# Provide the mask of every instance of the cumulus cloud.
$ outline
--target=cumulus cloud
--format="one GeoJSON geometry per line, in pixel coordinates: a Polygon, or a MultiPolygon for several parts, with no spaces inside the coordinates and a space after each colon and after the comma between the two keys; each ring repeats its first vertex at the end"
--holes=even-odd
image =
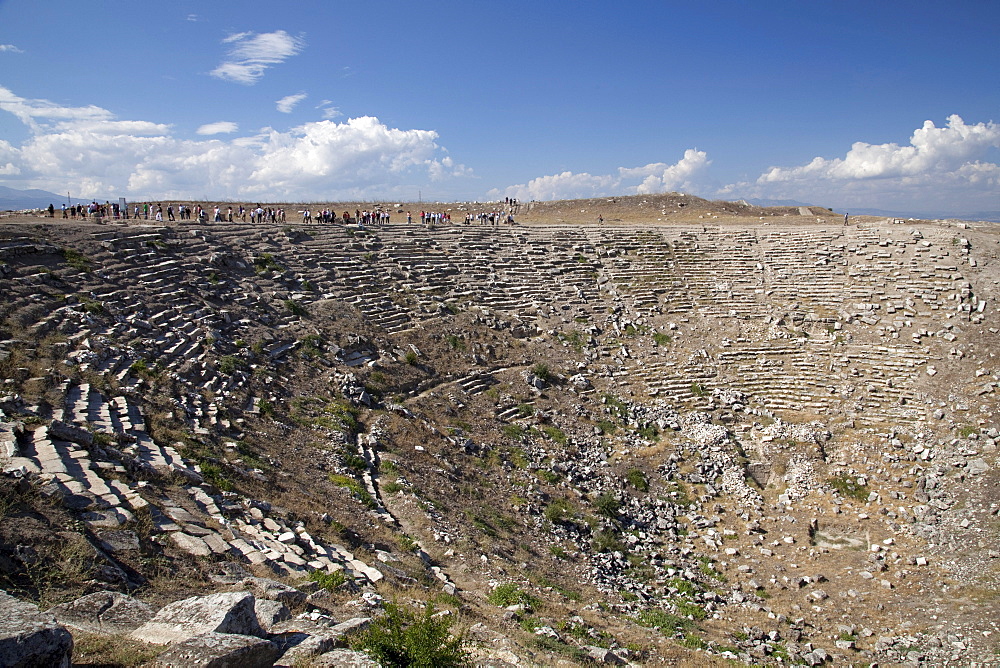
{"type": "Polygon", "coordinates": [[[980,206],[997,207],[996,189],[1000,186],[1000,166],[988,160],[1000,145],[1000,125],[993,122],[967,124],[959,115],[950,115],[944,127],[937,127],[930,119],[913,132],[908,145],[893,143],[874,144],[855,142],[843,157],[831,158],[816,157],[806,164],[794,167],[770,167],[754,181],[731,184],[723,189],[725,193],[741,196],[795,199],[837,206],[913,207],[917,206],[968,210],[980,206]]]}
{"type": "Polygon", "coordinates": [[[0,52],[22,53],[24,51],[14,45],[10,44],[0,44],[0,52]]]}
{"type": "Polygon", "coordinates": [[[681,160],[673,164],[659,162],[631,168],[620,167],[615,175],[596,175],[566,171],[533,179],[526,184],[511,186],[502,190],[491,190],[487,196],[493,198],[508,196],[523,200],[543,200],[589,198],[618,194],[643,194],[674,191],[701,192],[707,187],[707,169],[711,162],[704,151],[688,149],[681,160]]]}
{"type": "Polygon", "coordinates": [[[674,191],[682,191],[689,192],[699,188],[708,167],[711,163],[706,152],[687,148],[682,159],[673,165],[662,163],[654,163],[638,168],[620,168],[619,173],[623,181],[642,177],[641,182],[631,190],[636,194],[644,194],[674,191]]]}
{"type": "MultiPolygon", "coordinates": [[[[192,140],[175,137],[171,126],[141,121],[117,120],[109,111],[95,107],[63,108],[43,100],[25,100],[0,87],[0,109],[12,113],[31,129],[31,137],[18,147],[0,139],[0,173],[25,185],[61,192],[67,189],[92,197],[117,197],[171,199],[205,197],[284,201],[415,196],[417,189],[471,177],[471,170],[453,160],[438,144],[436,131],[391,128],[374,117],[354,118],[341,123],[330,121],[310,122],[285,131],[268,127],[254,135],[228,138],[206,137],[192,140]]],[[[237,132],[237,124],[223,121],[202,126],[197,134],[210,135],[237,132]]]]}
{"type": "Polygon", "coordinates": [[[252,85],[258,81],[269,67],[281,63],[300,52],[305,45],[303,37],[293,37],[281,29],[275,32],[258,34],[246,32],[232,34],[223,39],[222,43],[231,45],[222,63],[210,73],[218,78],[243,84],[252,85]]]}
{"type": "Polygon", "coordinates": [[[938,128],[929,119],[913,133],[909,146],[900,146],[894,143],[874,145],[857,141],[843,158],[827,159],[816,157],[806,165],[790,168],[773,167],[759,177],[758,183],[803,180],[819,178],[834,180],[875,179],[909,177],[934,172],[950,172],[958,169],[968,162],[983,156],[989,148],[1000,147],[1000,126],[992,122],[967,125],[959,115],[950,115],[944,128],[938,128]]]}
{"type": "Polygon", "coordinates": [[[199,135],[205,135],[226,134],[236,132],[238,129],[238,125],[234,122],[220,121],[200,126],[195,132],[199,135]]]}
{"type": "Polygon", "coordinates": [[[307,97],[307,94],[303,93],[299,93],[286,96],[275,102],[277,110],[283,113],[291,113],[296,105],[307,97]]]}

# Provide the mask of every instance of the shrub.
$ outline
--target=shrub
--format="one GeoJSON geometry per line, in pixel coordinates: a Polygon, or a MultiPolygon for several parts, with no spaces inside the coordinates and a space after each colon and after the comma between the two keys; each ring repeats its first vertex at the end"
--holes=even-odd
{"type": "Polygon", "coordinates": [[[635,489],[642,492],[648,491],[649,487],[649,483],[644,473],[638,469],[631,469],[626,474],[626,481],[635,489]]]}
{"type": "Polygon", "coordinates": [[[78,251],[74,249],[65,248],[60,251],[67,264],[78,271],[85,272],[89,271],[91,262],[91,261],[78,251]]]}
{"type": "Polygon", "coordinates": [[[571,519],[574,513],[573,505],[567,500],[563,498],[557,498],[545,508],[544,515],[546,519],[553,523],[565,522],[571,519]]]}
{"type": "Polygon", "coordinates": [[[339,570],[331,573],[316,570],[311,572],[308,578],[310,581],[315,582],[322,588],[332,592],[347,582],[348,578],[344,572],[339,570]]]}
{"type": "Polygon", "coordinates": [[[533,375],[542,381],[548,383],[553,380],[554,376],[547,364],[543,363],[536,363],[531,370],[533,375]]]}
{"type": "Polygon", "coordinates": [[[672,342],[672,338],[670,335],[660,332],[655,332],[652,334],[652,338],[655,345],[659,346],[668,344],[672,342]]]}
{"type": "Polygon", "coordinates": [[[600,431],[602,435],[609,435],[614,433],[617,429],[617,425],[613,422],[609,420],[601,420],[597,422],[597,426],[600,431]]]}
{"type": "Polygon", "coordinates": [[[859,484],[857,478],[843,473],[827,480],[828,484],[842,495],[848,497],[853,498],[859,501],[867,501],[869,493],[867,485],[859,484]]]}
{"type": "Polygon", "coordinates": [[[513,423],[504,425],[501,430],[504,435],[505,436],[513,440],[518,441],[522,440],[526,435],[526,429],[520,424],[513,423]]]}
{"type": "Polygon", "coordinates": [[[362,485],[360,482],[348,476],[330,473],[328,476],[329,481],[338,486],[346,489],[366,506],[373,509],[377,504],[374,499],[362,485]]]}
{"type": "Polygon", "coordinates": [[[594,505],[600,514],[611,519],[616,518],[621,505],[613,493],[608,492],[604,492],[594,501],[594,505]]]}
{"type": "Polygon", "coordinates": [[[303,305],[297,301],[290,299],[284,301],[285,306],[293,315],[302,317],[308,314],[308,312],[304,305],[303,305]]]}
{"type": "Polygon", "coordinates": [[[672,632],[684,630],[694,627],[689,619],[678,615],[669,613],[663,610],[654,608],[644,610],[637,615],[636,620],[640,625],[672,632]]]}
{"type": "Polygon", "coordinates": [[[560,445],[564,445],[568,442],[568,438],[562,430],[555,426],[551,425],[546,425],[541,427],[541,429],[551,440],[560,445]]]}
{"type": "Polygon", "coordinates": [[[258,274],[263,274],[272,271],[280,271],[284,269],[276,262],[272,254],[268,253],[263,253],[254,260],[255,269],[258,274]]]}
{"type": "Polygon", "coordinates": [[[638,428],[635,432],[645,439],[649,440],[654,441],[658,440],[658,431],[654,425],[648,425],[638,428]]]}
{"type": "Polygon", "coordinates": [[[499,607],[507,607],[513,605],[521,604],[531,607],[537,606],[538,602],[536,598],[525,592],[515,583],[508,582],[499,585],[491,591],[487,598],[490,603],[499,607]]]}
{"type": "Polygon", "coordinates": [[[353,649],[366,652],[383,666],[443,667],[464,666],[470,665],[470,656],[466,649],[464,633],[453,637],[449,631],[453,620],[451,616],[435,616],[434,604],[428,604],[421,615],[392,603],[385,603],[385,613],[373,621],[369,628],[352,640],[351,645],[353,649]]]}
{"type": "Polygon", "coordinates": [[[258,408],[261,416],[269,417],[273,417],[275,413],[274,407],[270,401],[262,399],[258,403],[258,408]]]}
{"type": "Polygon", "coordinates": [[[561,479],[560,475],[554,471],[547,469],[537,469],[537,474],[541,479],[549,483],[553,484],[557,482],[561,479]]]}
{"type": "Polygon", "coordinates": [[[232,375],[234,372],[242,367],[244,363],[240,358],[231,355],[227,355],[220,358],[218,368],[219,372],[224,375],[232,375]]]}
{"type": "Polygon", "coordinates": [[[346,446],[341,450],[341,455],[345,466],[355,471],[362,472],[368,469],[368,463],[363,457],[355,452],[353,452],[346,446]]]}
{"type": "Polygon", "coordinates": [[[707,614],[705,610],[699,605],[690,601],[680,601],[675,604],[680,615],[691,618],[695,620],[702,620],[706,618],[707,614]]]}
{"type": "Polygon", "coordinates": [[[200,464],[201,474],[205,481],[222,491],[232,491],[233,485],[226,477],[221,466],[211,462],[204,462],[200,464]]]}
{"type": "Polygon", "coordinates": [[[603,530],[594,534],[592,541],[592,549],[598,552],[608,552],[621,551],[624,549],[622,544],[616,535],[611,531],[603,530]]]}
{"type": "MultiPolygon", "coordinates": [[[[323,344],[323,338],[319,335],[315,334],[311,334],[304,337],[299,341],[300,345],[299,351],[302,356],[309,358],[317,356],[321,353],[321,348],[323,344]]],[[[300,306],[298,302],[292,302],[300,306]]]]}

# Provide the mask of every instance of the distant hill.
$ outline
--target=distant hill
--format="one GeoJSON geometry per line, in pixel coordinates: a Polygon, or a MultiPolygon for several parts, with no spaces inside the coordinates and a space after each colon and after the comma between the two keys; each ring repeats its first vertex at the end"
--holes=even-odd
{"type": "Polygon", "coordinates": [[[89,200],[74,198],[68,203],[65,196],[38,189],[20,190],[0,185],[0,210],[44,209],[48,207],[50,203],[58,209],[63,204],[87,204],[89,200]]]}
{"type": "Polygon", "coordinates": [[[850,209],[850,214],[904,218],[910,218],[930,220],[941,219],[951,219],[975,221],[1000,222],[1000,211],[971,212],[963,213],[925,212],[912,212],[894,211],[870,208],[850,209]]]}
{"type": "Polygon", "coordinates": [[[741,200],[752,205],[764,207],[811,207],[816,205],[793,200],[763,199],[761,198],[750,198],[741,200]]]}
{"type": "MultiPolygon", "coordinates": [[[[910,211],[886,210],[874,208],[834,208],[835,212],[859,215],[878,216],[893,218],[911,218],[928,220],[941,219],[952,219],[977,221],[1000,222],[1000,211],[953,213],[921,211],[910,211]]],[[[818,205],[792,200],[783,200],[753,198],[742,200],[750,204],[764,207],[789,206],[800,207],[805,206],[814,207],[818,205]]]]}

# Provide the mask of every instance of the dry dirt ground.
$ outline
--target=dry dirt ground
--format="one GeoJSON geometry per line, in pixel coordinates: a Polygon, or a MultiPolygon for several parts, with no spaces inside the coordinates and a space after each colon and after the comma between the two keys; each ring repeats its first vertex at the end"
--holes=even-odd
{"type": "MultiPolygon", "coordinates": [[[[520,204],[513,226],[460,225],[464,213],[493,210],[497,204],[382,203],[395,217],[388,227],[273,225],[67,221],[12,214],[0,220],[0,409],[30,432],[56,419],[83,385],[102,407],[121,397],[141,411],[148,434],[159,445],[171,444],[201,480],[125,467],[107,447],[117,432],[92,415],[75,421],[103,436],[88,451],[95,473],[134,489],[153,507],[112,528],[51,492],[52,472],[1,478],[0,588],[46,605],[106,587],[131,592],[157,605],[218,585],[210,577],[239,553],[194,556],[169,540],[155,513],[180,506],[201,518],[193,488],[225,505],[226,525],[205,517],[201,527],[235,541],[238,523],[261,515],[347,549],[385,578],[359,587],[398,601],[452,610],[481,663],[493,665],[586,665],[608,648],[621,660],[644,665],[807,663],[906,665],[996,665],[1000,544],[997,444],[999,230],[991,224],[844,217],[822,209],[762,208],[674,195],[520,204]],[[453,225],[431,230],[398,222],[421,209],[451,212],[453,225]],[[111,530],[134,535],[138,550],[96,550],[111,530]]],[[[241,561],[248,570],[301,584],[309,569],[241,561]]],[[[359,590],[345,588],[323,604],[337,617],[357,609],[359,590]]],[[[372,202],[330,204],[333,211],[371,209],[372,202]]],[[[31,454],[24,434],[10,441],[31,454]]]]}

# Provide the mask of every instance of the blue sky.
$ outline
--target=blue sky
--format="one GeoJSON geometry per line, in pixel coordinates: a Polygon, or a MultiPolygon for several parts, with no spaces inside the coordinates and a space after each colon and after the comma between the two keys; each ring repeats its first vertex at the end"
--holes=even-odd
{"type": "Polygon", "coordinates": [[[961,213],[1000,209],[1000,4],[994,0],[954,2],[509,2],[352,2],[305,0],[297,2],[0,0],[0,184],[97,198],[277,200],[375,199],[480,200],[513,196],[526,200],[682,191],[705,197],[793,199],[841,209],[864,207],[961,213]]]}

